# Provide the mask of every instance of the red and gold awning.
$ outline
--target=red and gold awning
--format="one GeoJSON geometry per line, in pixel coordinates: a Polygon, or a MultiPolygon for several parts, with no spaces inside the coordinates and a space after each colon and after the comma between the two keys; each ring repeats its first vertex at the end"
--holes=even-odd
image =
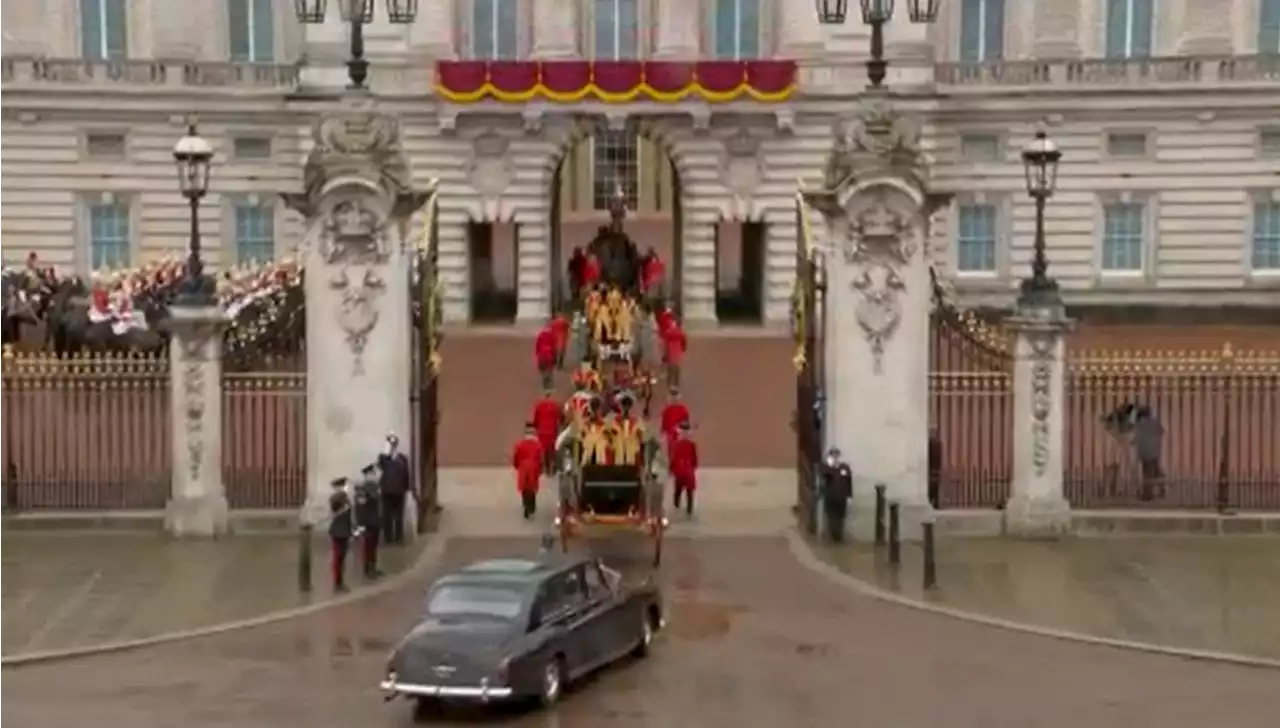
{"type": "Polygon", "coordinates": [[[702,100],[715,103],[744,100],[772,103],[787,100],[796,89],[796,63],[790,60],[684,62],[654,61],[444,61],[437,63],[436,93],[453,103],[470,103],[488,99],[517,103],[540,99],[568,103],[586,100],[613,103],[644,101],[676,102],[687,99],[702,100]]]}

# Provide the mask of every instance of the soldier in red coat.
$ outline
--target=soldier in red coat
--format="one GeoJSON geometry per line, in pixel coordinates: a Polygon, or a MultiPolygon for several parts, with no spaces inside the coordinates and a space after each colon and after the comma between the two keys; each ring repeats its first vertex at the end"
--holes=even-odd
{"type": "Polygon", "coordinates": [[[594,288],[601,278],[601,268],[599,260],[594,252],[588,252],[583,263],[582,281],[583,285],[583,293],[587,289],[594,288]]]}
{"type": "Polygon", "coordinates": [[[564,356],[570,336],[570,324],[567,318],[561,313],[557,313],[552,318],[550,322],[550,326],[554,335],[556,350],[556,368],[563,368],[563,362],[564,356]]]}
{"type": "Polygon", "coordinates": [[[536,511],[536,501],[543,464],[543,453],[533,423],[527,423],[524,436],[515,446],[512,458],[512,464],[517,476],[517,487],[521,497],[523,516],[526,520],[530,520],[536,511]]]}
{"type": "Polygon", "coordinates": [[[667,368],[667,379],[670,386],[677,388],[680,384],[680,369],[687,346],[687,337],[678,322],[672,317],[665,330],[661,332],[664,348],[664,362],[667,368]]]}
{"type": "Polygon", "coordinates": [[[561,429],[563,420],[562,407],[554,398],[552,390],[549,388],[544,391],[543,397],[536,404],[533,410],[532,419],[536,435],[543,452],[543,472],[548,474],[552,472],[554,457],[555,443],[561,429]]]}
{"type": "Polygon", "coordinates": [[[669,392],[668,400],[660,415],[660,429],[665,441],[669,456],[672,450],[672,446],[676,440],[681,426],[690,423],[690,414],[688,408],[681,399],[679,389],[672,387],[669,392]]]}
{"type": "Polygon", "coordinates": [[[662,260],[653,249],[649,248],[641,263],[641,289],[644,294],[649,295],[660,285],[665,276],[665,266],[662,260]]]}
{"type": "Polygon", "coordinates": [[[552,388],[554,381],[554,374],[558,356],[555,331],[550,320],[538,333],[535,339],[534,348],[535,364],[540,374],[542,387],[546,389],[552,388]]]}
{"type": "Polygon", "coordinates": [[[686,422],[678,428],[678,434],[670,449],[670,459],[669,468],[673,479],[674,493],[673,505],[678,511],[683,498],[687,515],[692,516],[694,507],[694,495],[697,485],[698,454],[696,445],[689,436],[690,428],[686,422]]]}

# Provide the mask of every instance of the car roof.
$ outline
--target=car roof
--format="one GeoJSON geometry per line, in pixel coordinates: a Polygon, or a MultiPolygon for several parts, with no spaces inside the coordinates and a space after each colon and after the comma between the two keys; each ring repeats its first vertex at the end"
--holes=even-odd
{"type": "Polygon", "coordinates": [[[544,553],[531,558],[497,558],[477,561],[462,567],[438,580],[438,583],[498,583],[514,586],[536,586],[555,574],[564,572],[588,561],[585,557],[553,553],[544,553]]]}

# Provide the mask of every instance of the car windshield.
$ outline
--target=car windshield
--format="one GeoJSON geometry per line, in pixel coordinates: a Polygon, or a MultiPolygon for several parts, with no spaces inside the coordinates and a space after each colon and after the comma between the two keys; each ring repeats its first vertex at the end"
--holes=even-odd
{"type": "Polygon", "coordinates": [[[517,589],[498,586],[473,584],[445,584],[432,591],[428,597],[426,607],[426,616],[436,618],[445,618],[462,616],[491,618],[505,620],[514,620],[523,612],[524,600],[522,593],[517,589]]]}

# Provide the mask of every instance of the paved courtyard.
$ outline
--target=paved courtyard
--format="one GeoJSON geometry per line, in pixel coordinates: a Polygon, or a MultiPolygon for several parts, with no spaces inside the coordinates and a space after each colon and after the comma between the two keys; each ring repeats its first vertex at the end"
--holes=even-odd
{"type": "MultiPolygon", "coordinates": [[[[796,563],[783,537],[724,537],[673,540],[663,572],[670,622],[651,659],[610,670],[572,694],[553,712],[504,710],[496,722],[507,726],[586,728],[607,724],[611,728],[761,728],[848,725],[882,728],[946,725],[950,728],[1089,728],[1197,727],[1270,728],[1280,707],[1277,672],[1142,654],[1026,636],[900,608],[849,592],[796,563]]],[[[3,714],[17,726],[127,725],[133,728],[264,726],[409,726],[409,707],[400,701],[384,704],[375,685],[385,667],[386,652],[412,620],[429,574],[402,589],[293,621],[150,649],[3,671],[3,714]]],[[[452,539],[443,558],[445,564],[535,549],[535,539],[493,538],[452,539]]],[[[439,725],[471,725],[489,717],[452,710],[439,725]]]]}
{"type": "Polygon", "coordinates": [[[839,548],[820,546],[819,551],[827,561],[862,579],[909,596],[1017,622],[1105,637],[1210,651],[1235,653],[1280,660],[1280,539],[1258,537],[1236,538],[1195,537],[1071,538],[1055,542],[961,539],[940,541],[937,551],[939,587],[925,594],[922,587],[922,553],[917,544],[903,545],[903,565],[897,570],[888,567],[886,553],[864,543],[839,548]]]}
{"type": "MultiPolygon", "coordinates": [[[[0,540],[2,570],[3,656],[9,658],[32,653],[70,649],[147,637],[243,619],[330,598],[325,547],[318,539],[313,546],[314,593],[309,597],[298,592],[299,541],[293,536],[238,536],[217,541],[175,541],[159,535],[128,533],[6,532],[0,540]]],[[[417,554],[417,547],[383,549],[382,567],[387,573],[399,570],[417,554]]],[[[349,584],[357,589],[362,583],[354,559],[348,561],[349,584]]]]}

